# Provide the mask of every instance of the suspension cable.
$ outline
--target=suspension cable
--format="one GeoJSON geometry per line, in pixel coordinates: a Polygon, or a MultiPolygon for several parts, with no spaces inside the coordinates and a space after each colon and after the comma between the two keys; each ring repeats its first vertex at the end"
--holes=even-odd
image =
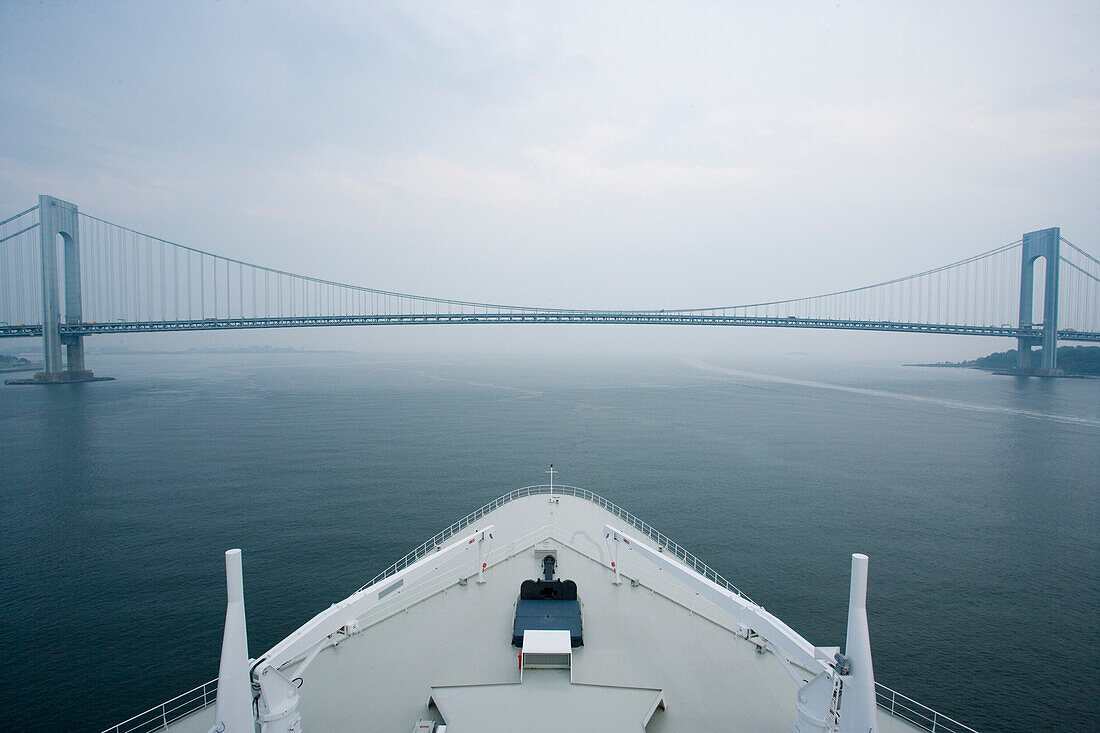
{"type": "Polygon", "coordinates": [[[1091,261],[1095,264],[1100,265],[1100,260],[1099,260],[1071,242],[1063,238],[1062,237],[1061,241],[1071,247],[1071,248],[1091,261]]]}
{"type": "MultiPolygon", "coordinates": [[[[282,277],[287,277],[317,286],[336,287],[362,293],[441,304],[522,311],[557,312],[604,312],[588,309],[546,308],[440,298],[372,288],[307,276],[211,253],[115,224],[80,211],[79,215],[139,236],[203,256],[208,256],[215,260],[215,270],[217,260],[235,264],[282,277]]],[[[1016,241],[955,262],[918,273],[865,286],[812,296],[739,305],[683,309],[664,309],[669,313],[695,313],[725,309],[738,309],[806,302],[836,296],[853,294],[917,279],[962,266],[1002,253],[1020,245],[1022,240],[1016,241]]],[[[624,311],[625,312],[648,313],[653,309],[624,311]]],[[[1067,242],[1074,249],[1080,251],[1074,244],[1067,242]]],[[[1096,260],[1086,253],[1082,252],[1087,257],[1096,260]]]]}
{"type": "Polygon", "coordinates": [[[36,205],[20,213],[6,219],[0,222],[0,226],[2,226],[21,217],[38,209],[40,206],[36,205]]]}
{"type": "Polygon", "coordinates": [[[130,228],[115,224],[83,212],[78,212],[80,216],[86,217],[125,231],[198,254],[220,260],[303,281],[321,285],[333,286],[400,298],[407,298],[436,303],[480,307],[546,312],[578,312],[578,309],[550,308],[543,308],[531,306],[520,306],[439,298],[359,286],[294,273],[222,256],[141,232],[130,228]]]}
{"type": "Polygon", "coordinates": [[[1100,283],[1100,277],[1088,272],[1071,261],[1064,257],[1059,257],[1060,261],[1093,280],[1100,283]]]}
{"type": "Polygon", "coordinates": [[[722,306],[707,308],[677,309],[668,309],[664,312],[684,313],[717,310],[724,308],[740,308],[757,307],[802,302],[839,295],[864,291],[886,286],[934,274],[971,263],[1009,250],[1022,244],[1021,239],[974,256],[949,264],[911,275],[860,287],[800,298],[763,302],[732,306],[722,306]]]}
{"type": "Polygon", "coordinates": [[[6,236],[0,239],[0,244],[19,235],[36,228],[40,225],[36,223],[12,234],[6,236]]]}

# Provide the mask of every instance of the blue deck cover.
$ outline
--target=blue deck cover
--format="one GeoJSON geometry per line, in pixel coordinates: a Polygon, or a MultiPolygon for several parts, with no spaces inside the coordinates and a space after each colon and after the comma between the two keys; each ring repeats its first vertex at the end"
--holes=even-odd
{"type": "Polygon", "coordinates": [[[566,630],[570,631],[571,647],[578,647],[583,645],[581,614],[579,600],[558,600],[524,599],[517,600],[512,645],[522,647],[524,630],[566,630]]]}

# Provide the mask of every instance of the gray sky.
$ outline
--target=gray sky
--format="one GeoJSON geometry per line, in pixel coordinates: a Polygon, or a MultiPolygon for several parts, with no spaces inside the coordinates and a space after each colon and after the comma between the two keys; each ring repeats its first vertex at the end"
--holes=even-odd
{"type": "MultiPolygon", "coordinates": [[[[857,286],[934,267],[1018,239],[1023,232],[1053,226],[1094,254],[1100,252],[1100,3],[238,3],[0,3],[0,213],[16,213],[45,192],[75,202],[86,212],[156,235],[247,261],[361,285],[457,299],[588,308],[702,307],[795,297],[857,286]]],[[[962,358],[1012,346],[1011,342],[947,337],[746,329],[485,326],[264,332],[248,336],[253,342],[375,349],[456,350],[601,350],[767,354],[791,352],[910,359],[962,358]]],[[[224,342],[225,335],[148,337],[130,344],[160,348],[224,342]]]]}

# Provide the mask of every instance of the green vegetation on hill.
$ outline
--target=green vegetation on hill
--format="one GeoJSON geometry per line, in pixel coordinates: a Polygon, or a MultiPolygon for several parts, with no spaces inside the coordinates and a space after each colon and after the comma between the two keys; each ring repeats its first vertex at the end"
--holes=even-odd
{"type": "MultiPolygon", "coordinates": [[[[1063,346],[1058,348],[1057,355],[1058,367],[1068,374],[1100,375],[1100,346],[1063,346]]],[[[969,366],[987,369],[1014,369],[1017,364],[1017,351],[1014,349],[1003,352],[999,352],[967,362],[960,362],[957,366],[969,366]]],[[[1031,352],[1032,367],[1040,367],[1041,350],[1036,349],[1031,352]]]]}
{"type": "Polygon", "coordinates": [[[41,368],[41,364],[15,356],[0,354],[0,371],[12,371],[31,370],[41,368]]]}

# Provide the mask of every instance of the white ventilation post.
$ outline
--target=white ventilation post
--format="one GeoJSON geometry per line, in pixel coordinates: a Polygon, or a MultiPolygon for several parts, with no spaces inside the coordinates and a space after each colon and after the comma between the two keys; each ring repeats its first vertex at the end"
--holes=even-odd
{"type": "Polygon", "coordinates": [[[254,733],[255,727],[252,702],[243,589],[242,557],[240,549],[232,549],[225,552],[227,592],[227,606],[219,671],[215,712],[215,724],[210,730],[221,733],[254,733]]]}
{"type": "Polygon", "coordinates": [[[856,553],[852,555],[850,595],[845,653],[850,669],[849,674],[843,677],[843,689],[840,713],[840,732],[845,733],[873,733],[878,730],[876,695],[866,605],[868,570],[868,556],[856,553]]]}

